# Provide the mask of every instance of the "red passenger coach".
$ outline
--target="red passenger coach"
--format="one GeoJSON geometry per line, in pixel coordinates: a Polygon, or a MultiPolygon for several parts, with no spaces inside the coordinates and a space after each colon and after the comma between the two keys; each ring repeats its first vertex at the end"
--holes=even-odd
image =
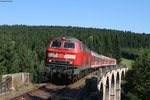
{"type": "Polygon", "coordinates": [[[52,78],[57,77],[61,78],[63,76],[67,77],[72,80],[75,80],[83,76],[83,74],[87,74],[93,69],[94,69],[106,66],[115,65],[116,65],[116,59],[114,59],[100,55],[90,50],[87,46],[77,39],[76,38],[68,37],[64,37],[62,38],[55,38],[51,39],[46,50],[45,67],[45,72],[48,79],[54,79],[52,78]]]}
{"type": "Polygon", "coordinates": [[[95,67],[105,66],[116,65],[116,59],[114,59],[101,55],[98,54],[94,52],[91,53],[92,57],[92,61],[91,68],[97,68],[95,67]]]}

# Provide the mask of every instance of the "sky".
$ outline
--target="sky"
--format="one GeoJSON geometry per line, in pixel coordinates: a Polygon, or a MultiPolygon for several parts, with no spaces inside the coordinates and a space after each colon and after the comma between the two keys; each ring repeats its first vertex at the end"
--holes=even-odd
{"type": "Polygon", "coordinates": [[[71,26],[84,27],[91,28],[108,29],[112,29],[124,31],[129,31],[137,33],[145,33],[150,34],[150,0],[12,0],[13,1],[11,2],[2,2],[5,1],[11,1],[11,0],[0,0],[0,25],[5,25],[3,24],[12,25],[20,24],[27,25],[42,25],[63,26],[71,26]]]}

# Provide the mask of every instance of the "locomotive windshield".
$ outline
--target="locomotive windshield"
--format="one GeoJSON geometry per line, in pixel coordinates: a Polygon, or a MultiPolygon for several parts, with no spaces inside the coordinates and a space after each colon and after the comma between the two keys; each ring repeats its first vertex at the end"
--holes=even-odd
{"type": "Polygon", "coordinates": [[[72,42],[65,42],[64,47],[65,48],[69,48],[74,49],[75,48],[75,44],[72,42]]]}
{"type": "Polygon", "coordinates": [[[61,47],[61,43],[62,45],[61,41],[53,41],[51,45],[51,47],[57,47],[57,48],[61,47]]]}

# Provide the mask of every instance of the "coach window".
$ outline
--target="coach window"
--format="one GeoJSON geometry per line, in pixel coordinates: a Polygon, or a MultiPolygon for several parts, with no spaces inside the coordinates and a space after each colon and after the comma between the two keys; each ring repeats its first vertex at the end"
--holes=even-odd
{"type": "Polygon", "coordinates": [[[100,62],[102,62],[102,59],[100,57],[100,62]]]}
{"type": "Polygon", "coordinates": [[[65,42],[64,47],[64,48],[68,48],[73,49],[75,48],[75,44],[72,42],[65,42]]]}
{"type": "Polygon", "coordinates": [[[56,48],[54,47],[58,48],[61,47],[61,43],[62,45],[61,41],[53,41],[51,45],[51,47],[52,47],[56,48]]]}
{"type": "Polygon", "coordinates": [[[94,56],[92,56],[92,61],[94,61],[94,56]]]}

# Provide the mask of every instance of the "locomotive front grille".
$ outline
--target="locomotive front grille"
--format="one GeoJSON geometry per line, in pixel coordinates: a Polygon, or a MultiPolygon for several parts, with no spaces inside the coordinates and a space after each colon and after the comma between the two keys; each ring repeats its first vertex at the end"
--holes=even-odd
{"type": "Polygon", "coordinates": [[[48,65],[57,66],[55,67],[60,66],[67,66],[65,65],[70,66],[71,65],[70,62],[72,61],[62,60],[57,60],[51,59],[50,58],[49,63],[46,64],[48,65]]]}
{"type": "Polygon", "coordinates": [[[55,60],[54,63],[61,64],[67,64],[67,61],[57,60],[55,60]]]}

